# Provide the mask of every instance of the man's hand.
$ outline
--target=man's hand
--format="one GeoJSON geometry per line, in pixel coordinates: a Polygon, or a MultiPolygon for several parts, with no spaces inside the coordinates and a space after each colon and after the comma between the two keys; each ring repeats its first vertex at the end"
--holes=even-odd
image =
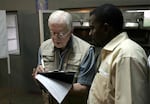
{"type": "Polygon", "coordinates": [[[89,87],[85,85],[83,85],[79,83],[74,83],[71,90],[70,90],[69,94],[74,95],[80,96],[87,95],[89,90],[89,87]]]}
{"type": "Polygon", "coordinates": [[[44,72],[44,67],[43,69],[42,65],[38,65],[37,68],[33,68],[33,70],[32,75],[34,79],[35,77],[36,76],[38,72],[44,72]]]}

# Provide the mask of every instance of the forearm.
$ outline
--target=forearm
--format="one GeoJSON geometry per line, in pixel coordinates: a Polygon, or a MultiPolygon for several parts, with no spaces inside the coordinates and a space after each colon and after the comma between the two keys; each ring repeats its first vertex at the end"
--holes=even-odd
{"type": "Polygon", "coordinates": [[[89,87],[84,85],[82,85],[79,83],[74,83],[71,90],[70,90],[69,94],[71,95],[75,95],[80,96],[87,95],[89,90],[89,87]]]}

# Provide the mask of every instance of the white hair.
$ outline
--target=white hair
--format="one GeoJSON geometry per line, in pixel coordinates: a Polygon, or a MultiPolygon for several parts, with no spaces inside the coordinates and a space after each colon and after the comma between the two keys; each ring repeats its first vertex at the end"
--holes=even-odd
{"type": "Polygon", "coordinates": [[[65,11],[61,10],[57,10],[55,11],[50,15],[48,20],[48,24],[51,24],[58,23],[56,24],[61,23],[59,24],[63,23],[67,25],[67,29],[70,30],[72,29],[72,18],[71,14],[65,11]]]}

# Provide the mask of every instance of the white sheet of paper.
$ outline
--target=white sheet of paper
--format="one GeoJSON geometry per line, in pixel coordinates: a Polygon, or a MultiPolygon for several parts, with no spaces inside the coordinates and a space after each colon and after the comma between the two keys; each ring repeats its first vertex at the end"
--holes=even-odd
{"type": "Polygon", "coordinates": [[[72,84],[70,84],[60,81],[45,77],[45,76],[38,74],[35,78],[39,81],[41,81],[39,82],[43,84],[43,85],[49,92],[57,101],[59,104],[60,104],[68,93],[72,86],[72,84]]]}
{"type": "Polygon", "coordinates": [[[7,58],[8,54],[8,41],[7,34],[6,21],[6,11],[2,10],[0,10],[0,58],[7,58]]]}
{"type": "Polygon", "coordinates": [[[144,10],[144,17],[143,26],[146,27],[150,27],[150,10],[146,10],[145,12],[144,10]]]}
{"type": "Polygon", "coordinates": [[[17,40],[11,40],[9,41],[8,42],[8,49],[9,51],[13,51],[17,50],[17,40]]]}

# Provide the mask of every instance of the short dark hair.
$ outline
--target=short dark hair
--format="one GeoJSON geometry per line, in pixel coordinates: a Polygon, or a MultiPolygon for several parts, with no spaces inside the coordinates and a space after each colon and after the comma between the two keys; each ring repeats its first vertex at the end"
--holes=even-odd
{"type": "Polygon", "coordinates": [[[121,32],[123,28],[123,16],[121,10],[117,7],[112,4],[104,4],[98,7],[92,11],[91,10],[90,15],[95,15],[96,17],[96,22],[103,23],[107,23],[112,26],[115,32],[121,32]]]}

